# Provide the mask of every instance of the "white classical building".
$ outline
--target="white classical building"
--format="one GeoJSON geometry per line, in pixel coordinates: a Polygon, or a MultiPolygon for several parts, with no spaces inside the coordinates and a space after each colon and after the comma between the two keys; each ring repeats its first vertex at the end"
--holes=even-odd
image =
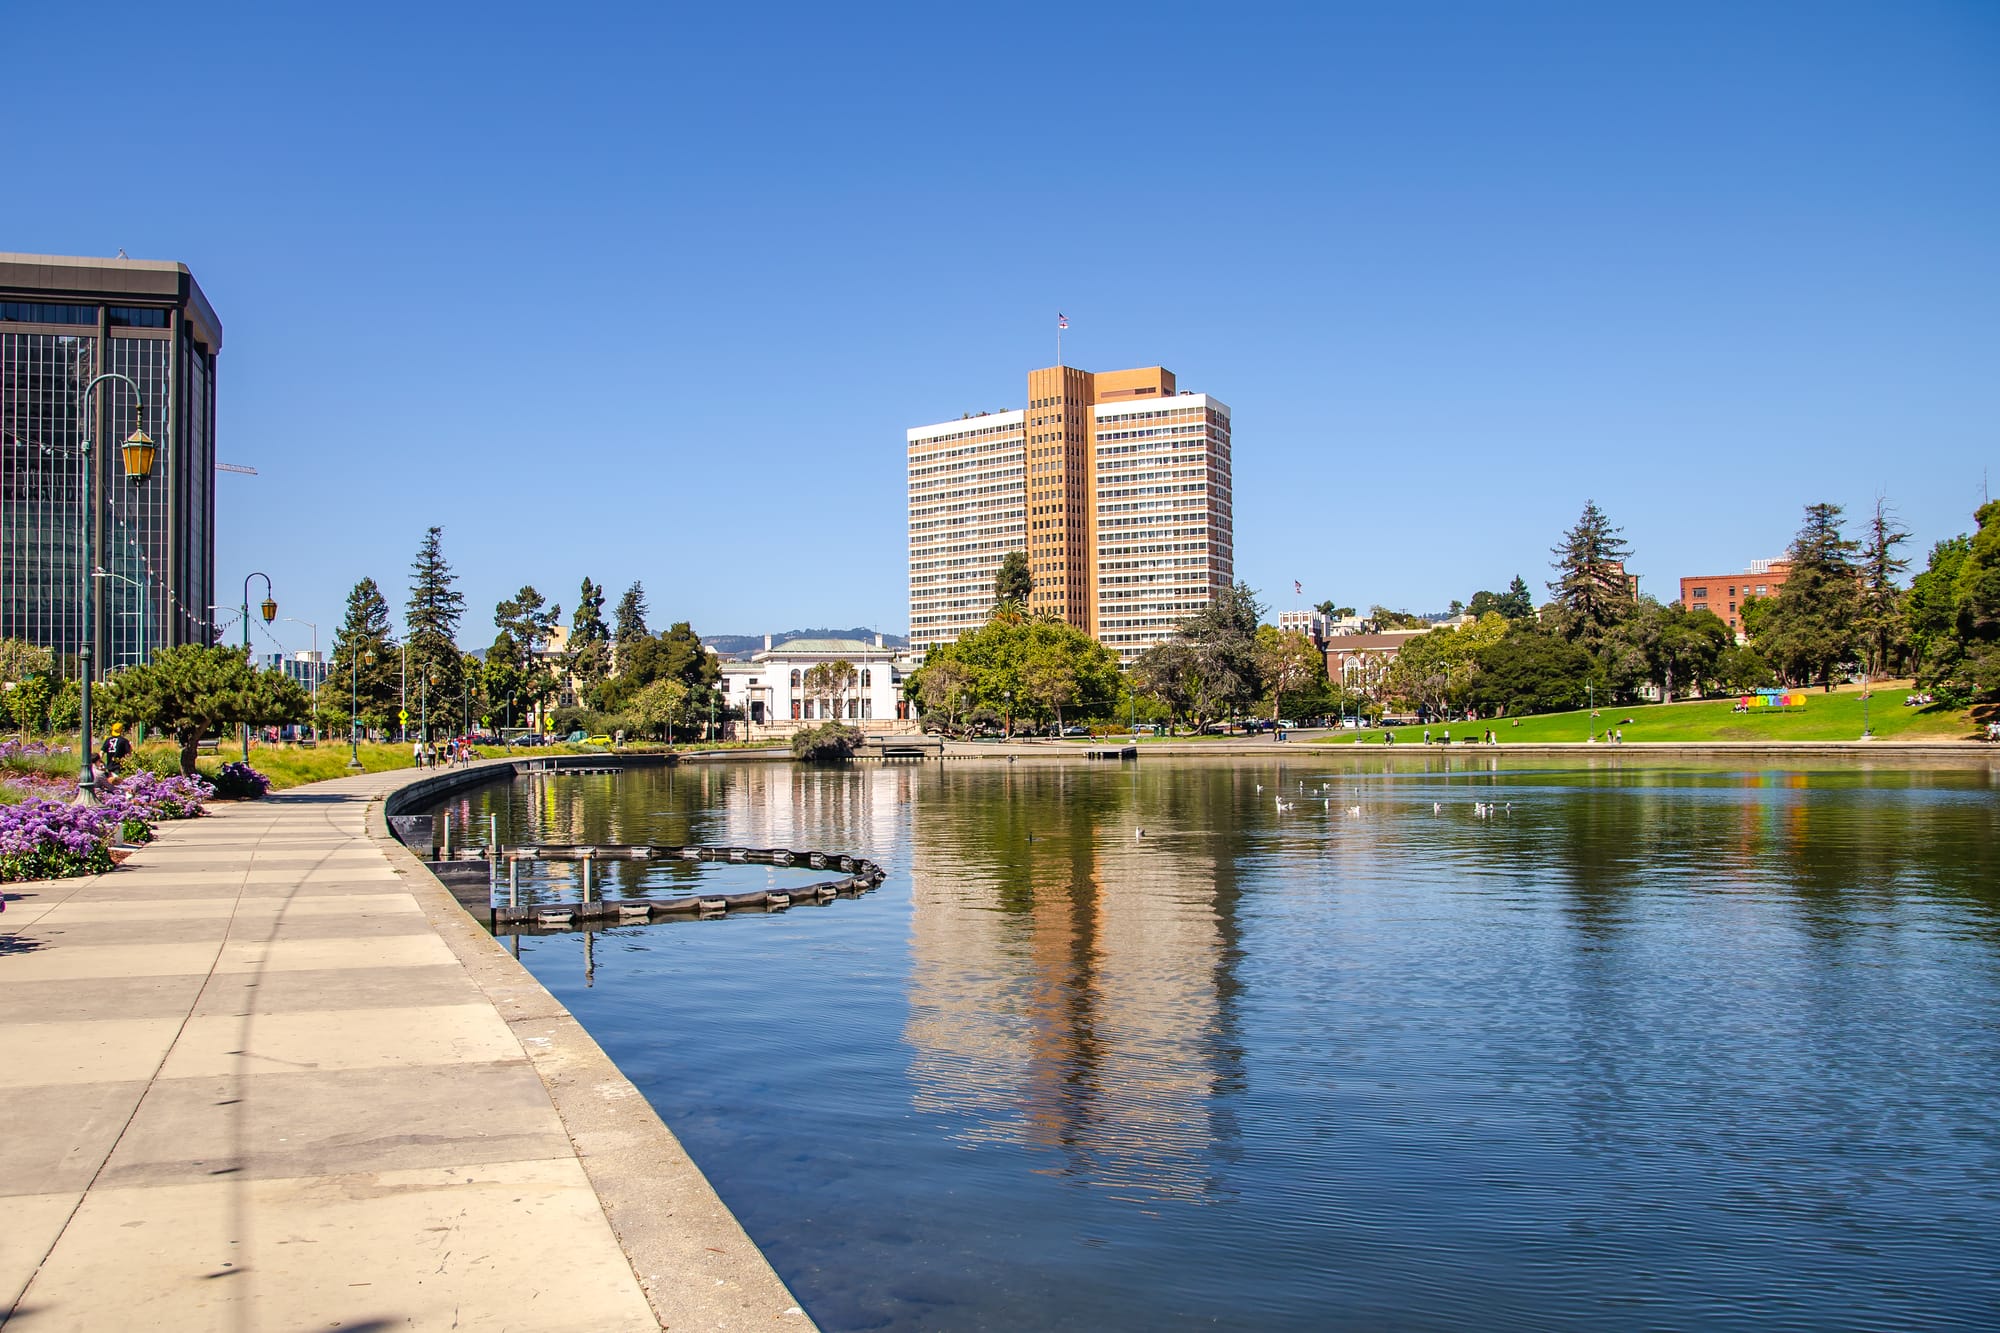
{"type": "Polygon", "coordinates": [[[915,732],[914,709],[901,697],[906,676],[922,663],[922,652],[886,647],[878,634],[872,644],[858,639],[824,638],[794,639],[773,647],[767,635],[766,646],[747,661],[721,661],[722,688],[728,705],[741,710],[748,723],[746,734],[752,738],[789,735],[796,728],[834,719],[837,707],[839,719],[865,731],[915,732]],[[838,700],[813,694],[806,683],[808,672],[817,665],[844,660],[856,670],[855,685],[838,700]]]}

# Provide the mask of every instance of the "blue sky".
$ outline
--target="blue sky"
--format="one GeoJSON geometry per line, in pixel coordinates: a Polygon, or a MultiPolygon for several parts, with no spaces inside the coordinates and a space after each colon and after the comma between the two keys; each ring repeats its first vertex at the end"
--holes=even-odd
{"type": "Polygon", "coordinates": [[[14,126],[0,143],[10,194],[0,249],[184,260],[224,318],[220,455],[262,475],[219,477],[218,596],[234,601],[246,570],[269,571],[284,612],[332,625],[355,578],[374,575],[398,603],[422,529],[439,523],[471,604],[462,642],[489,642],[492,602],[527,581],[570,608],[580,579],[647,584],[655,614],[712,633],[906,621],[903,429],[1022,400],[1026,370],[1052,361],[1055,312],[1070,315],[1066,360],[1093,369],[1160,363],[1235,410],[1238,572],[1281,607],[1301,579],[1309,598],[1431,609],[1522,573],[1540,592],[1550,546],[1592,496],[1624,527],[1649,590],[1781,552],[1809,501],[1866,509],[1884,493],[1923,548],[1970,525],[2000,415],[2000,8],[1988,3],[868,6],[99,6],[86,66],[75,14],[57,5],[11,7],[9,81],[14,126]]]}

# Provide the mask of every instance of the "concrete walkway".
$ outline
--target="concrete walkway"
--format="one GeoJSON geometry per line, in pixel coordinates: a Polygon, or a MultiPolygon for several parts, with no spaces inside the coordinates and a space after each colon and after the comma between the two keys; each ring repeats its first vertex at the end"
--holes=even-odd
{"type": "Polygon", "coordinates": [[[354,777],[163,827],[159,841],[104,878],[9,885],[0,946],[0,1325],[25,1329],[507,1329],[810,1328],[806,1318],[647,1104],[562,1008],[407,855],[382,841],[379,797],[412,775],[354,777]]]}

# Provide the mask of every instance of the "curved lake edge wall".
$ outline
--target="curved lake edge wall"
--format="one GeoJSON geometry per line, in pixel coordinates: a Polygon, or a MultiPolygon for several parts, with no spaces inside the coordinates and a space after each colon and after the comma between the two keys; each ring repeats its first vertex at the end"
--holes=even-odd
{"type": "MultiPolygon", "coordinates": [[[[813,1328],[799,1304],[658,1113],[561,1002],[458,902],[449,889],[390,830],[388,817],[466,789],[512,777],[529,761],[503,758],[429,776],[417,775],[368,807],[367,834],[394,868],[406,877],[434,929],[518,1040],[565,1126],[576,1156],[662,1328],[713,1327],[758,1321],[791,1329],[813,1328]]],[[[619,767],[672,763],[674,756],[619,756],[619,767]]],[[[562,768],[603,768],[606,761],[593,756],[563,756],[562,768]]]]}

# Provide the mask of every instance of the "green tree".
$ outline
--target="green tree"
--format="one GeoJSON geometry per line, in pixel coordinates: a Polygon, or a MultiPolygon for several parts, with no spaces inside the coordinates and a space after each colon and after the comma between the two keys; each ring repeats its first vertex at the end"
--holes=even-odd
{"type": "Polygon", "coordinates": [[[1517,574],[1512,580],[1506,593],[1502,595],[1495,609],[1511,620],[1522,620],[1533,616],[1536,610],[1532,595],[1523,578],[1517,574]]]}
{"type": "Polygon", "coordinates": [[[1775,675],[1769,665],[1755,649],[1746,645],[1737,645],[1732,642],[1719,653],[1713,668],[1712,685],[1725,692],[1738,694],[1769,687],[1776,683],[1775,675]]]}
{"type": "Polygon", "coordinates": [[[997,571],[994,588],[994,601],[996,606],[1010,603],[1018,607],[1026,607],[1035,585],[1025,552],[1016,550],[1005,554],[997,571]]]}
{"type": "Polygon", "coordinates": [[[1834,673],[1857,656],[1860,583],[1852,559],[1858,545],[1843,534],[1840,506],[1823,503],[1806,506],[1804,522],[1790,548],[1791,568],[1785,583],[1762,605],[1742,613],[1757,650],[1791,684],[1815,682],[1830,690],[1834,673]]]}
{"type": "Polygon", "coordinates": [[[1022,676],[1027,701],[1052,715],[1058,731],[1063,724],[1063,710],[1076,701],[1078,688],[1076,665],[1060,641],[1050,640],[1032,644],[1023,667],[1022,676]]]}
{"type": "Polygon", "coordinates": [[[1429,624],[1421,617],[1406,611],[1392,610],[1379,604],[1371,607],[1363,626],[1364,632],[1379,633],[1387,630],[1424,628],[1429,624]]]}
{"type": "Polygon", "coordinates": [[[1157,644],[1141,653],[1132,668],[1138,689],[1166,709],[1170,734],[1177,721],[1191,720],[1200,694],[1201,678],[1199,656],[1189,642],[1176,638],[1157,644]]]}
{"type": "Polygon", "coordinates": [[[622,673],[624,655],[637,643],[652,637],[646,619],[648,607],[642,584],[636,580],[621,596],[614,613],[615,628],[614,635],[615,657],[622,673]]]}
{"type": "Polygon", "coordinates": [[[1884,501],[1878,497],[1862,547],[1859,571],[1860,634],[1864,649],[1865,667],[1871,675],[1889,675],[1907,652],[1902,605],[1905,594],[1896,582],[1910,562],[1896,554],[1896,548],[1907,542],[1910,534],[1896,524],[1884,501]]]}
{"type": "Polygon", "coordinates": [[[1914,578],[1904,604],[1906,633],[1919,686],[1955,697],[1965,693],[1963,644],[1957,634],[1956,581],[1971,547],[1971,537],[1961,534],[1935,543],[1925,570],[1914,578]]]}
{"type": "Polygon", "coordinates": [[[1478,668],[1478,653],[1507,635],[1509,623],[1498,611],[1489,611],[1477,621],[1465,626],[1440,628],[1412,638],[1403,644],[1388,667],[1386,683],[1390,693],[1436,717],[1446,717],[1456,708],[1464,707],[1478,668]]]}
{"type": "Polygon", "coordinates": [[[1595,667],[1590,654],[1578,645],[1537,629],[1519,626],[1477,654],[1479,670],[1467,688],[1467,703],[1489,716],[1554,711],[1582,706],[1595,667]]]}
{"type": "Polygon", "coordinates": [[[666,734],[670,742],[673,728],[687,721],[688,687],[679,679],[663,678],[651,682],[638,690],[631,700],[628,711],[652,735],[666,734]]]}
{"type": "Polygon", "coordinates": [[[1698,690],[1712,679],[1720,655],[1734,643],[1727,624],[1706,609],[1690,611],[1677,602],[1665,606],[1650,598],[1640,598],[1633,614],[1606,639],[1609,652],[1628,655],[1634,665],[1625,671],[1612,666],[1605,674],[1615,682],[1633,675],[1659,689],[1662,702],[1673,702],[1678,690],[1698,690]]]}
{"type": "Polygon", "coordinates": [[[1180,624],[1175,637],[1193,648],[1198,668],[1197,689],[1194,710],[1198,722],[1242,710],[1263,693],[1255,637],[1265,609],[1248,585],[1240,581],[1215,593],[1208,604],[1180,624]]]}
{"type": "Polygon", "coordinates": [[[100,690],[102,715],[110,720],[145,725],[172,734],[180,747],[181,772],[194,774],[199,742],[209,734],[244,725],[263,726],[305,721],[311,711],[310,699],[297,683],[279,671],[254,671],[240,649],[189,645],[160,650],[151,663],[132,666],[111,677],[100,690]]]}
{"type": "Polygon", "coordinates": [[[338,734],[348,732],[354,712],[369,727],[385,730],[392,726],[398,703],[399,662],[389,606],[374,579],[363,577],[349,593],[344,618],[333,639],[326,687],[322,692],[321,728],[338,734]],[[377,656],[372,664],[365,659],[370,650],[377,656]]]}
{"type": "Polygon", "coordinates": [[[1594,652],[1609,631],[1631,614],[1634,598],[1624,566],[1632,550],[1593,500],[1588,501],[1578,521],[1551,552],[1557,578],[1548,584],[1557,609],[1556,628],[1562,636],[1594,652]]]}
{"type": "Polygon", "coordinates": [[[45,673],[25,676],[13,682],[3,697],[8,715],[14,722],[16,727],[24,736],[41,732],[48,727],[49,704],[53,694],[51,678],[45,673]]]}
{"type": "Polygon", "coordinates": [[[49,674],[52,668],[52,658],[48,650],[19,637],[0,638],[0,681],[22,681],[31,676],[49,674]]]}
{"type": "Polygon", "coordinates": [[[808,698],[819,700],[821,704],[818,715],[823,718],[839,719],[844,715],[846,702],[858,683],[859,673],[852,663],[842,659],[820,663],[804,671],[802,687],[808,698]]]}
{"type": "Polygon", "coordinates": [[[2000,697],[2000,501],[1989,501],[1975,512],[1978,528],[1973,535],[1954,584],[1955,626],[1965,663],[1965,674],[1974,696],[1984,701],[2000,697]]]}
{"type": "Polygon", "coordinates": [[[496,603],[494,621],[499,634],[488,654],[486,670],[499,672],[488,684],[489,693],[511,714],[518,707],[523,718],[530,717],[558,693],[559,682],[555,672],[539,653],[549,642],[561,620],[561,607],[550,603],[532,585],[522,586],[514,597],[496,603]],[[495,653],[504,654],[504,671],[495,660],[495,653]]]}
{"type": "Polygon", "coordinates": [[[572,617],[565,661],[567,672],[575,684],[581,701],[588,707],[597,707],[602,703],[598,689],[609,676],[611,667],[610,630],[603,618],[602,609],[605,598],[603,587],[586,577],[582,581],[578,603],[572,617]]]}
{"type": "Polygon", "coordinates": [[[966,706],[974,715],[987,711],[1010,726],[1016,714],[1036,715],[1044,706],[1031,691],[1028,676],[1029,663],[1055,655],[1066,661],[1075,677],[1074,699],[1064,707],[1076,709],[1079,716],[1104,716],[1122,696],[1116,655],[1070,625],[1046,616],[1012,620],[995,617],[978,629],[930,651],[925,664],[906,685],[906,692],[920,700],[939,698],[953,719],[966,706]]]}
{"type": "Polygon", "coordinates": [[[926,663],[925,667],[910,676],[905,683],[905,695],[917,703],[924,716],[941,718],[946,731],[957,731],[966,705],[970,700],[975,673],[967,663],[949,658],[926,663]]]}
{"type": "Polygon", "coordinates": [[[1274,724],[1282,717],[1283,703],[1289,695],[1295,702],[1315,685],[1325,680],[1327,671],[1325,654],[1304,634],[1296,631],[1285,632],[1268,625],[1258,627],[1255,638],[1259,673],[1265,684],[1271,703],[1270,715],[1274,724]]]}
{"type": "MultiPolygon", "coordinates": [[[[416,715],[420,698],[429,714],[428,702],[439,698],[458,699],[460,692],[463,656],[454,637],[464,610],[464,595],[456,588],[456,577],[442,552],[440,526],[429,527],[413,562],[405,619],[408,636],[409,698],[412,713],[416,715]]],[[[456,708],[438,714],[450,717],[456,708]]]]}
{"type": "Polygon", "coordinates": [[[77,730],[81,724],[81,682],[78,677],[64,678],[55,689],[48,703],[48,718],[51,731],[59,734],[77,730]]]}

